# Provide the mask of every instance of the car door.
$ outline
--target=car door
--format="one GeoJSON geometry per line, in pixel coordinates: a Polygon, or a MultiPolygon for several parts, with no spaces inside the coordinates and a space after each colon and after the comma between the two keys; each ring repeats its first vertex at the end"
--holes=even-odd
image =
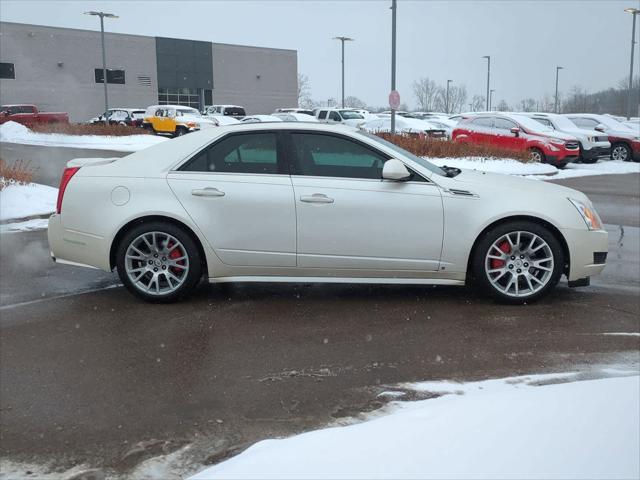
{"type": "Polygon", "coordinates": [[[279,134],[270,131],[231,133],[204,148],[176,170],[168,174],[168,183],[194,222],[203,233],[211,247],[224,264],[236,266],[292,267],[296,265],[295,208],[292,185],[287,166],[283,164],[282,148],[279,134]]]}
{"type": "Polygon", "coordinates": [[[510,150],[517,151],[522,151],[526,150],[526,143],[525,133],[517,123],[508,119],[499,117],[494,119],[493,129],[495,133],[494,136],[494,142],[496,146],[510,150]],[[520,130],[517,134],[510,131],[514,128],[519,128],[520,130]]]}
{"type": "Polygon", "coordinates": [[[436,185],[416,175],[413,181],[403,182],[381,181],[383,163],[390,157],[350,137],[332,133],[293,131],[288,134],[292,163],[292,177],[297,213],[297,267],[311,268],[357,269],[355,276],[367,277],[373,271],[438,271],[442,245],[443,225],[443,210],[440,191],[436,185]]]}
{"type": "Polygon", "coordinates": [[[491,143],[495,141],[494,137],[493,124],[493,118],[489,117],[479,117],[473,119],[470,123],[469,128],[472,143],[483,144],[491,143]]]}
{"type": "Polygon", "coordinates": [[[338,112],[336,111],[330,111],[328,117],[328,123],[332,124],[341,123],[342,123],[342,118],[338,112]]]}

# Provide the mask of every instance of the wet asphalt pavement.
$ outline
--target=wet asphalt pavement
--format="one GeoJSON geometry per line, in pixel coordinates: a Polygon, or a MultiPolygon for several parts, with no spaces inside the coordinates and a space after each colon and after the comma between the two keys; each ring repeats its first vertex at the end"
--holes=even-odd
{"type": "Polygon", "coordinates": [[[120,286],[116,275],[50,263],[44,232],[0,235],[0,457],[35,464],[54,459],[64,468],[80,463],[126,473],[141,460],[191,444],[190,459],[194,464],[215,462],[251,441],[299,432],[382,405],[376,394],[400,382],[442,379],[464,380],[547,372],[588,371],[606,366],[638,368],[640,361],[640,338],[631,336],[606,336],[602,333],[640,332],[640,175],[614,175],[561,181],[590,195],[610,231],[610,250],[607,270],[587,288],[569,289],[564,281],[556,291],[539,303],[520,307],[498,305],[466,288],[297,284],[202,286],[190,300],[176,305],[148,305],[133,298],[120,286]]]}

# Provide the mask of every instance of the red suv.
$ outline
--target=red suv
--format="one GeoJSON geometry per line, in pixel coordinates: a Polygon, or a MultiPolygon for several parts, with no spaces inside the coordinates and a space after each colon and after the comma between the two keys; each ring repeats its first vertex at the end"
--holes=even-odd
{"type": "Polygon", "coordinates": [[[528,117],[515,114],[503,114],[484,113],[461,120],[452,133],[452,141],[485,144],[491,144],[501,148],[517,151],[529,151],[531,156],[532,160],[551,164],[562,169],[567,163],[575,161],[579,158],[579,142],[575,137],[549,128],[528,117]]]}

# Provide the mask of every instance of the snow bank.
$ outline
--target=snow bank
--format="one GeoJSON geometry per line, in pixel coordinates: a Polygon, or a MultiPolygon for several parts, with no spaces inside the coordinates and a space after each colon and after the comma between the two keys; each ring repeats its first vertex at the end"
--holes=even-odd
{"type": "Polygon", "coordinates": [[[58,189],[43,185],[33,183],[26,185],[10,185],[4,188],[0,193],[0,221],[5,221],[13,219],[21,219],[34,216],[50,214],[55,211],[58,189]]]}
{"type": "Polygon", "coordinates": [[[594,164],[584,164],[574,163],[568,164],[564,170],[560,170],[551,178],[552,180],[598,175],[617,174],[640,173],[640,163],[606,160],[602,160],[594,164]]]}
{"type": "Polygon", "coordinates": [[[88,135],[72,135],[35,133],[22,125],[11,121],[0,125],[0,141],[19,144],[74,148],[95,149],[130,152],[137,151],[167,140],[168,138],[152,135],[110,136],[88,135]]]}
{"type": "Polygon", "coordinates": [[[480,382],[465,385],[445,384],[435,390],[453,391],[460,390],[465,394],[443,396],[429,400],[391,404],[388,414],[360,424],[314,431],[282,440],[268,440],[257,443],[238,456],[207,469],[190,478],[194,480],[233,478],[284,478],[309,479],[332,478],[351,479],[412,478],[637,478],[640,474],[640,432],[640,376],[631,376],[540,386],[513,380],[480,382]]]}

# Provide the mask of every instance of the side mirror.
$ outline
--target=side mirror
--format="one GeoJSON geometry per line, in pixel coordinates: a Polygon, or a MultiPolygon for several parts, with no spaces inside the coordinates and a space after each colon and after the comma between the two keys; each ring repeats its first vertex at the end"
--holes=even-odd
{"type": "Polygon", "coordinates": [[[605,132],[606,128],[603,124],[599,124],[593,129],[599,132],[605,132]]]}
{"type": "Polygon", "coordinates": [[[513,127],[509,130],[516,136],[519,136],[520,132],[521,131],[519,127],[513,127]]]}
{"type": "Polygon", "coordinates": [[[389,159],[383,164],[382,178],[387,180],[398,181],[404,181],[410,179],[411,175],[408,170],[402,162],[396,159],[389,159]]]}

